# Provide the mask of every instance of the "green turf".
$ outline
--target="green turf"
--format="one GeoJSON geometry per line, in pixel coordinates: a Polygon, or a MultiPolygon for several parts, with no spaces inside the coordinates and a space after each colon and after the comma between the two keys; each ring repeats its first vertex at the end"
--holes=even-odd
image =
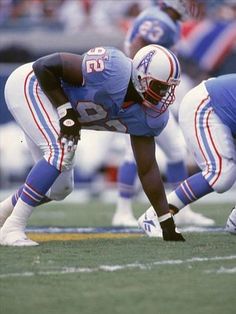
{"type": "MultiPolygon", "coordinates": [[[[6,314],[63,314],[72,314],[76,313],[87,314],[110,314],[115,313],[134,314],[145,313],[170,314],[174,313],[189,314],[231,314],[235,313],[236,261],[236,236],[231,235],[224,233],[185,233],[186,243],[168,243],[161,240],[144,237],[125,239],[100,239],[77,241],[46,242],[37,247],[29,248],[18,248],[0,247],[0,314],[6,314]],[[104,271],[101,265],[119,265],[125,268],[115,271],[104,271]],[[87,268],[91,273],[75,272],[79,269],[87,268]],[[63,270],[71,269],[73,273],[63,273],[63,270]]],[[[88,204],[68,205],[61,204],[51,205],[46,205],[35,212],[31,220],[31,225],[90,226],[109,226],[115,206],[94,201],[88,204]]],[[[214,218],[219,226],[223,226],[227,217],[232,203],[231,204],[200,206],[194,208],[214,218]]],[[[143,205],[135,203],[135,215],[143,213],[143,205]]]]}
{"type": "MultiPolygon", "coordinates": [[[[90,226],[107,226],[111,225],[111,221],[115,208],[115,204],[107,204],[94,200],[87,204],[71,204],[59,202],[55,202],[43,205],[35,210],[30,221],[30,225],[55,226],[77,226],[81,227],[90,226]]],[[[229,204],[213,204],[205,206],[206,205],[193,205],[192,208],[196,211],[202,213],[207,216],[215,219],[217,225],[224,225],[229,213],[233,206],[230,202],[229,204]]],[[[139,217],[149,206],[148,204],[142,204],[137,202],[133,204],[135,217],[139,217]]]]}

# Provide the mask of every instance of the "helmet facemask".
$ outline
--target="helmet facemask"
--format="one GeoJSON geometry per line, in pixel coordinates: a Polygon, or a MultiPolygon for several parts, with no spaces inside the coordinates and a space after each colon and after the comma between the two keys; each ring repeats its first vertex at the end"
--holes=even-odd
{"type": "Polygon", "coordinates": [[[159,115],[166,111],[169,106],[170,105],[174,102],[175,98],[175,89],[176,85],[172,84],[172,85],[164,83],[165,82],[158,81],[151,78],[144,78],[141,83],[141,85],[147,85],[146,90],[143,94],[143,105],[155,111],[159,115]]]}

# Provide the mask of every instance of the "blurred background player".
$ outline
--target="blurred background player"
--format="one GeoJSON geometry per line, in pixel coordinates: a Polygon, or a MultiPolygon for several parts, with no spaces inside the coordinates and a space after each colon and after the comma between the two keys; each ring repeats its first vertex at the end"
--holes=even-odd
{"type": "Polygon", "coordinates": [[[235,205],[230,214],[227,220],[225,230],[226,228],[226,231],[232,234],[235,234],[236,236],[236,205],[235,205]]]}
{"type": "Polygon", "coordinates": [[[7,80],[5,88],[5,98],[10,111],[26,136],[28,146],[34,158],[35,163],[28,175],[24,184],[14,194],[1,202],[0,211],[1,228],[0,233],[0,244],[11,246],[34,246],[39,244],[27,238],[25,231],[26,226],[34,208],[45,202],[53,200],[61,200],[71,193],[74,187],[73,166],[75,152],[80,135],[81,128],[110,131],[130,134],[131,141],[138,168],[139,177],[146,195],[157,212],[163,232],[163,239],[169,241],[184,241],[182,235],[177,231],[169,209],[163,184],[155,156],[155,148],[154,137],[159,135],[166,125],[169,117],[168,106],[173,102],[175,89],[180,81],[180,66],[175,54],[161,46],[149,45],[139,50],[132,60],[126,56],[118,49],[109,47],[98,47],[91,49],[83,55],[68,53],[56,53],[45,56],[32,63],[28,63],[16,69],[7,80]]]}
{"type": "Polygon", "coordinates": [[[208,1],[207,14],[200,20],[187,20],[182,26],[182,36],[180,41],[178,44],[178,55],[181,59],[184,71],[187,71],[190,76],[194,78],[196,85],[206,78],[213,77],[225,74],[236,72],[236,64],[235,60],[236,56],[236,51],[235,47],[236,43],[236,2],[229,0],[223,0],[216,3],[212,3],[212,7],[208,1]]]}
{"type": "MultiPolygon", "coordinates": [[[[151,43],[158,44],[170,49],[174,49],[175,44],[180,40],[180,19],[186,19],[188,10],[186,2],[185,6],[181,1],[159,1],[157,6],[151,6],[138,15],[129,29],[125,40],[124,47],[126,54],[132,58],[139,49],[151,43]]],[[[167,126],[160,136],[156,139],[156,143],[165,155],[166,159],[166,180],[173,188],[187,177],[186,156],[186,146],[176,119],[170,110],[170,117],[167,126]]],[[[137,226],[137,221],[133,214],[132,205],[132,200],[135,194],[137,174],[137,169],[130,143],[127,137],[125,157],[118,171],[118,194],[117,207],[112,220],[112,226],[137,226]]],[[[176,218],[176,224],[188,224],[201,226],[214,225],[213,220],[193,211],[188,205],[176,218]]],[[[186,79],[185,84],[180,83],[177,89],[181,90],[181,84],[182,88],[179,99],[192,87],[190,82],[186,79]]],[[[177,106],[176,102],[173,107],[177,106]]]]}
{"type": "MultiPolygon", "coordinates": [[[[187,205],[214,191],[218,193],[223,193],[229,190],[236,181],[236,91],[235,87],[236,83],[236,73],[216,77],[204,81],[187,93],[180,105],[179,112],[179,122],[189,148],[192,152],[196,162],[201,170],[201,171],[191,176],[185,180],[172,192],[167,197],[170,207],[176,215],[180,211],[187,205]]],[[[157,217],[151,207],[139,218],[139,224],[144,231],[150,236],[158,236],[158,231],[159,227],[155,217],[157,217]]],[[[226,230],[235,232],[236,216],[234,208],[227,222],[226,230]]]]}

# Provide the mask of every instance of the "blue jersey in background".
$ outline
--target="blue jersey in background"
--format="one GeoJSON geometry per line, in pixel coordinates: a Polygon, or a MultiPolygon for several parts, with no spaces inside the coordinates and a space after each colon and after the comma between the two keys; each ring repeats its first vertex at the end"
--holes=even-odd
{"type": "Polygon", "coordinates": [[[180,27],[179,23],[173,21],[168,15],[168,14],[162,11],[158,7],[154,6],[143,11],[135,20],[127,34],[125,42],[125,46],[129,47],[129,45],[137,35],[143,38],[147,43],[152,44],[158,44],[163,46],[166,48],[171,48],[180,38],[180,27]]]}

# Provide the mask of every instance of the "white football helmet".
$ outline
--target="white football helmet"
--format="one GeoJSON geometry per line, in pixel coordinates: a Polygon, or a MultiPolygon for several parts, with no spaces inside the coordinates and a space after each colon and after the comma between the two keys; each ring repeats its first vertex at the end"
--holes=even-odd
{"type": "Polygon", "coordinates": [[[151,44],[140,49],[133,58],[132,81],[135,88],[143,99],[143,105],[152,109],[160,115],[175,101],[175,88],[180,82],[180,66],[177,57],[169,50],[159,45],[155,45],[151,44]]]}

